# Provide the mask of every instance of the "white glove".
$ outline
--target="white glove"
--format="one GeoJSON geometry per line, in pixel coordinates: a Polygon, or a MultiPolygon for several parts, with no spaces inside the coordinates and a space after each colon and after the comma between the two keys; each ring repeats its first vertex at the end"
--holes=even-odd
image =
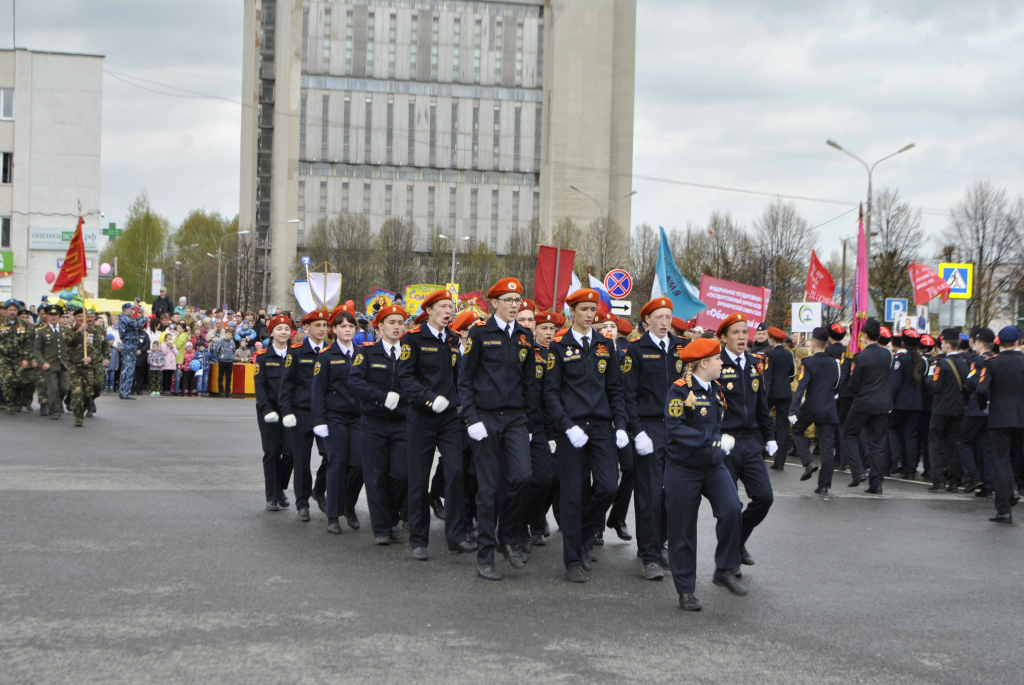
{"type": "Polygon", "coordinates": [[[735,445],[735,438],[728,434],[722,434],[721,443],[721,447],[726,455],[730,454],[735,445]]]}
{"type": "Polygon", "coordinates": [[[795,415],[790,415],[788,418],[790,423],[794,426],[797,421],[797,416],[795,415]]]}
{"type": "Polygon", "coordinates": [[[284,427],[295,427],[297,422],[294,414],[289,414],[282,419],[282,423],[284,427]]]}
{"type": "Polygon", "coordinates": [[[573,447],[578,449],[583,447],[589,439],[589,436],[578,426],[574,425],[565,432],[573,447]]]}
{"type": "Polygon", "coordinates": [[[528,438],[531,443],[532,441],[532,433],[528,433],[528,438]]]}
{"type": "Polygon", "coordinates": [[[449,405],[448,400],[444,397],[439,395],[432,403],[432,408],[435,413],[441,413],[447,409],[449,405]]]}
{"type": "Polygon", "coordinates": [[[270,412],[264,416],[264,421],[269,424],[278,422],[280,418],[277,412],[270,412]]]}
{"type": "Polygon", "coordinates": [[[389,410],[394,410],[397,406],[401,396],[397,393],[392,391],[388,393],[385,401],[384,406],[389,410]]]}
{"type": "Polygon", "coordinates": [[[322,424],[314,427],[313,430],[314,434],[319,437],[324,438],[328,437],[329,433],[329,429],[326,424],[322,424]]]}
{"type": "Polygon", "coordinates": [[[638,454],[644,456],[652,454],[654,448],[653,443],[644,430],[634,438],[634,445],[638,454]]]}
{"type": "MultiPolygon", "coordinates": [[[[469,437],[475,441],[481,441],[488,437],[488,434],[484,425],[483,422],[478,422],[471,425],[467,429],[469,437]]],[[[436,408],[436,401],[435,406],[436,408]]]]}
{"type": "Polygon", "coordinates": [[[619,450],[625,447],[629,444],[629,439],[627,434],[624,430],[618,429],[615,434],[615,438],[616,446],[619,450]]]}
{"type": "Polygon", "coordinates": [[[555,453],[557,448],[557,444],[556,441],[552,440],[548,442],[548,446],[551,453],[553,454],[555,453]]]}
{"type": "Polygon", "coordinates": [[[766,446],[768,453],[769,457],[773,456],[777,452],[778,448],[777,444],[775,440],[767,441],[766,446]]]}

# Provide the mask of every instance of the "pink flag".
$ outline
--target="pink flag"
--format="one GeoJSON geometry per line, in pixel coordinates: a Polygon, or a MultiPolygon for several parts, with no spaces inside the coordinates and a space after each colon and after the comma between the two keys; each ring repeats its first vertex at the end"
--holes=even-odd
{"type": "Polygon", "coordinates": [[[860,351],[859,342],[859,336],[862,328],[867,318],[869,297],[867,255],[863,216],[863,204],[860,208],[858,242],[857,263],[854,280],[853,309],[854,314],[851,326],[851,339],[848,349],[848,355],[852,356],[860,351]]]}
{"type": "Polygon", "coordinates": [[[943,304],[950,298],[950,285],[932,270],[925,266],[912,263],[908,268],[910,278],[914,291],[915,305],[922,305],[941,295],[943,304]]]}
{"type": "Polygon", "coordinates": [[[835,283],[829,272],[822,265],[812,249],[806,285],[806,296],[808,300],[819,302],[831,307],[840,307],[832,299],[835,289],[835,283]]]}

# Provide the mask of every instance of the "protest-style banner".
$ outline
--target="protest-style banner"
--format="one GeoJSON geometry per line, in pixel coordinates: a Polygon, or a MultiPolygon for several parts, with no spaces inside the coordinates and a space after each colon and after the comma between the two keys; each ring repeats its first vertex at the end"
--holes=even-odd
{"type": "Polygon", "coordinates": [[[374,304],[379,304],[378,310],[393,303],[396,293],[383,288],[371,288],[371,294],[364,298],[365,307],[364,311],[368,313],[373,313],[374,304]]]}
{"type": "Polygon", "coordinates": [[[464,293],[459,296],[459,311],[473,310],[482,317],[488,316],[489,304],[483,292],[478,290],[464,293]]]}
{"type": "Polygon", "coordinates": [[[421,305],[428,295],[436,291],[445,289],[444,285],[428,284],[418,284],[404,286],[404,292],[403,296],[404,306],[407,312],[414,317],[419,314],[421,305]]]}
{"type": "Polygon", "coordinates": [[[697,315],[697,325],[707,329],[716,330],[722,321],[734,312],[743,313],[748,319],[751,339],[757,325],[765,321],[771,292],[768,288],[750,286],[704,275],[701,279],[699,300],[709,307],[697,315]]]}

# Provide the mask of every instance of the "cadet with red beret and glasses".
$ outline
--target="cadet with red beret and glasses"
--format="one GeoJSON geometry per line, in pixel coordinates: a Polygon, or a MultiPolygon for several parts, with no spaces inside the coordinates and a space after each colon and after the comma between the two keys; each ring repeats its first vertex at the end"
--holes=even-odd
{"type": "Polygon", "coordinates": [[[560,324],[561,317],[553,312],[543,311],[535,314],[533,365],[538,400],[528,409],[528,415],[535,426],[530,445],[531,463],[531,477],[524,518],[524,550],[531,553],[533,546],[545,546],[545,536],[550,534],[547,526],[546,512],[550,502],[549,497],[554,474],[554,456],[556,449],[556,434],[554,425],[542,402],[548,352],[549,347],[560,324]]]}
{"type": "Polygon", "coordinates": [[[667,438],[664,481],[670,566],[681,608],[690,611],[701,611],[702,605],[695,595],[696,573],[697,522],[702,497],[707,498],[716,519],[717,544],[713,583],[741,597],[749,592],[740,581],[742,504],[739,499],[734,478],[723,462],[738,443],[733,436],[723,432],[726,400],[719,379],[724,364],[719,341],[698,338],[680,353],[680,361],[686,365],[685,376],[670,384],[665,402],[664,419],[667,438]]]}
{"type": "Polygon", "coordinates": [[[726,407],[723,430],[735,438],[736,443],[725,462],[734,479],[742,481],[750,501],[743,513],[741,528],[741,556],[743,565],[753,565],[754,561],[745,548],[745,544],[753,530],[766,516],[773,503],[773,491],[761,453],[762,443],[767,449],[769,457],[773,457],[778,450],[767,402],[767,391],[763,380],[764,362],[746,350],[749,333],[747,318],[741,313],[735,313],[728,316],[717,329],[717,335],[724,345],[721,354],[723,365],[720,382],[724,389],[726,407]]]}
{"type": "Polygon", "coordinates": [[[476,552],[477,544],[467,541],[468,529],[465,507],[465,488],[462,458],[462,438],[458,412],[459,396],[457,388],[459,352],[459,337],[447,329],[453,313],[453,299],[449,290],[438,290],[427,296],[420,306],[427,317],[422,326],[409,330],[403,339],[398,369],[400,393],[409,403],[408,437],[409,519],[410,533],[409,540],[414,559],[426,561],[430,518],[428,486],[434,450],[439,450],[445,477],[445,534],[449,550],[456,553],[476,552]]]}
{"type": "MultiPolygon", "coordinates": [[[[967,363],[957,352],[959,344],[959,329],[947,327],[940,336],[942,343],[941,352],[932,363],[924,381],[932,398],[927,444],[930,444],[930,471],[933,483],[929,490],[934,491],[945,489],[953,493],[957,492],[963,473],[974,474],[974,468],[963,468],[961,451],[957,442],[965,411],[966,383],[969,371],[967,363]]],[[[969,482],[974,483],[977,479],[975,474],[969,482]]]]}
{"type": "Polygon", "coordinates": [[[617,482],[615,449],[628,445],[620,368],[610,340],[591,329],[600,296],[594,289],[579,289],[565,299],[572,314],[572,328],[549,348],[547,375],[544,386],[545,406],[556,428],[557,453],[559,464],[563,558],[566,568],[566,579],[572,582],[586,582],[582,569],[591,570],[594,538],[615,495],[617,482]],[[588,472],[593,476],[593,493],[584,512],[582,508],[583,483],[588,472]]]}
{"type": "Polygon", "coordinates": [[[827,494],[832,485],[834,469],[833,445],[839,421],[835,399],[840,377],[840,362],[827,354],[826,347],[829,337],[826,330],[819,327],[812,331],[809,343],[811,354],[802,361],[799,384],[788,408],[778,406],[776,411],[787,415],[793,426],[793,439],[804,470],[800,480],[808,480],[819,467],[813,459],[804,431],[814,423],[818,440],[821,462],[816,494],[827,494]]]}
{"type": "Polygon", "coordinates": [[[486,293],[495,312],[484,326],[471,326],[465,345],[465,352],[458,379],[459,395],[462,402],[462,415],[470,438],[478,484],[477,505],[478,545],[477,560],[479,577],[489,580],[501,580],[494,566],[494,550],[496,545],[509,564],[520,569],[525,562],[522,546],[522,529],[531,476],[530,442],[532,430],[542,434],[543,426],[528,425],[526,409],[537,404],[532,330],[516,323],[516,315],[523,300],[522,285],[516,278],[502,278],[486,293]],[[501,540],[495,538],[499,522],[501,540]]]}
{"type": "Polygon", "coordinates": [[[358,349],[349,374],[349,388],[359,401],[362,415],[362,458],[367,500],[375,544],[384,546],[400,539],[395,528],[407,514],[408,480],[408,439],[406,425],[408,404],[400,394],[397,373],[402,329],[408,314],[400,305],[388,305],[379,310],[372,323],[380,338],[376,343],[366,343],[358,349]]]}
{"type": "Polygon", "coordinates": [[[277,511],[290,505],[283,491],[288,487],[293,466],[291,441],[284,439],[280,418],[279,395],[280,383],[289,349],[292,330],[291,318],[283,314],[272,317],[267,324],[267,329],[271,336],[272,343],[256,355],[254,370],[254,389],[256,397],[257,421],[261,436],[266,500],[266,510],[277,511]]]}
{"type": "Polygon", "coordinates": [[[787,336],[783,330],[773,326],[767,329],[769,348],[764,357],[764,379],[768,395],[769,410],[775,408],[774,438],[778,447],[774,456],[773,470],[783,470],[789,446],[789,426],[787,422],[788,410],[793,396],[791,383],[796,373],[796,365],[794,355],[783,343],[787,336]]]}
{"type": "Polygon", "coordinates": [[[681,356],[689,342],[672,334],[673,306],[669,298],[655,298],[641,308],[639,316],[648,329],[643,335],[630,343],[622,360],[623,391],[629,431],[633,438],[636,492],[635,501],[635,515],[638,550],[644,565],[644,577],[650,580],[664,579],[664,571],[670,568],[668,552],[664,480],[667,437],[665,421],[665,398],[672,384],[686,374],[681,356]]]}
{"type": "MultiPolygon", "coordinates": [[[[310,522],[308,501],[313,491],[310,465],[312,445],[315,439],[320,451],[325,454],[323,439],[314,433],[312,410],[312,382],[316,362],[321,352],[326,346],[324,340],[328,329],[330,312],[323,310],[316,310],[307,314],[301,319],[308,336],[301,342],[291,345],[285,359],[284,368],[280,383],[278,405],[280,409],[286,440],[291,443],[294,469],[293,486],[298,517],[301,522],[310,522]]],[[[322,463],[317,475],[318,480],[322,477],[320,471],[327,471],[322,463]]]]}
{"type": "Polygon", "coordinates": [[[847,487],[855,487],[867,479],[861,456],[859,443],[861,431],[865,431],[864,442],[870,461],[870,483],[866,491],[872,494],[882,494],[883,474],[886,468],[884,446],[889,414],[892,408],[892,391],[889,384],[892,373],[893,357],[889,350],[879,344],[882,328],[877,320],[870,318],[864,322],[860,333],[862,350],[855,355],[849,365],[848,389],[854,396],[843,429],[843,443],[844,461],[850,466],[852,478],[847,487]]]}

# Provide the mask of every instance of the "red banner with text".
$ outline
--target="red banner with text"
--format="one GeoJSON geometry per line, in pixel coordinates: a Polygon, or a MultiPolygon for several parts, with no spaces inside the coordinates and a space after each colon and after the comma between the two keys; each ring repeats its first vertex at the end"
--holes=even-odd
{"type": "Polygon", "coordinates": [[[750,334],[752,338],[756,325],[765,321],[771,292],[768,288],[750,286],[704,275],[701,279],[699,299],[709,307],[697,315],[696,324],[706,329],[716,330],[721,322],[731,314],[737,312],[745,314],[750,324],[750,334]]]}

